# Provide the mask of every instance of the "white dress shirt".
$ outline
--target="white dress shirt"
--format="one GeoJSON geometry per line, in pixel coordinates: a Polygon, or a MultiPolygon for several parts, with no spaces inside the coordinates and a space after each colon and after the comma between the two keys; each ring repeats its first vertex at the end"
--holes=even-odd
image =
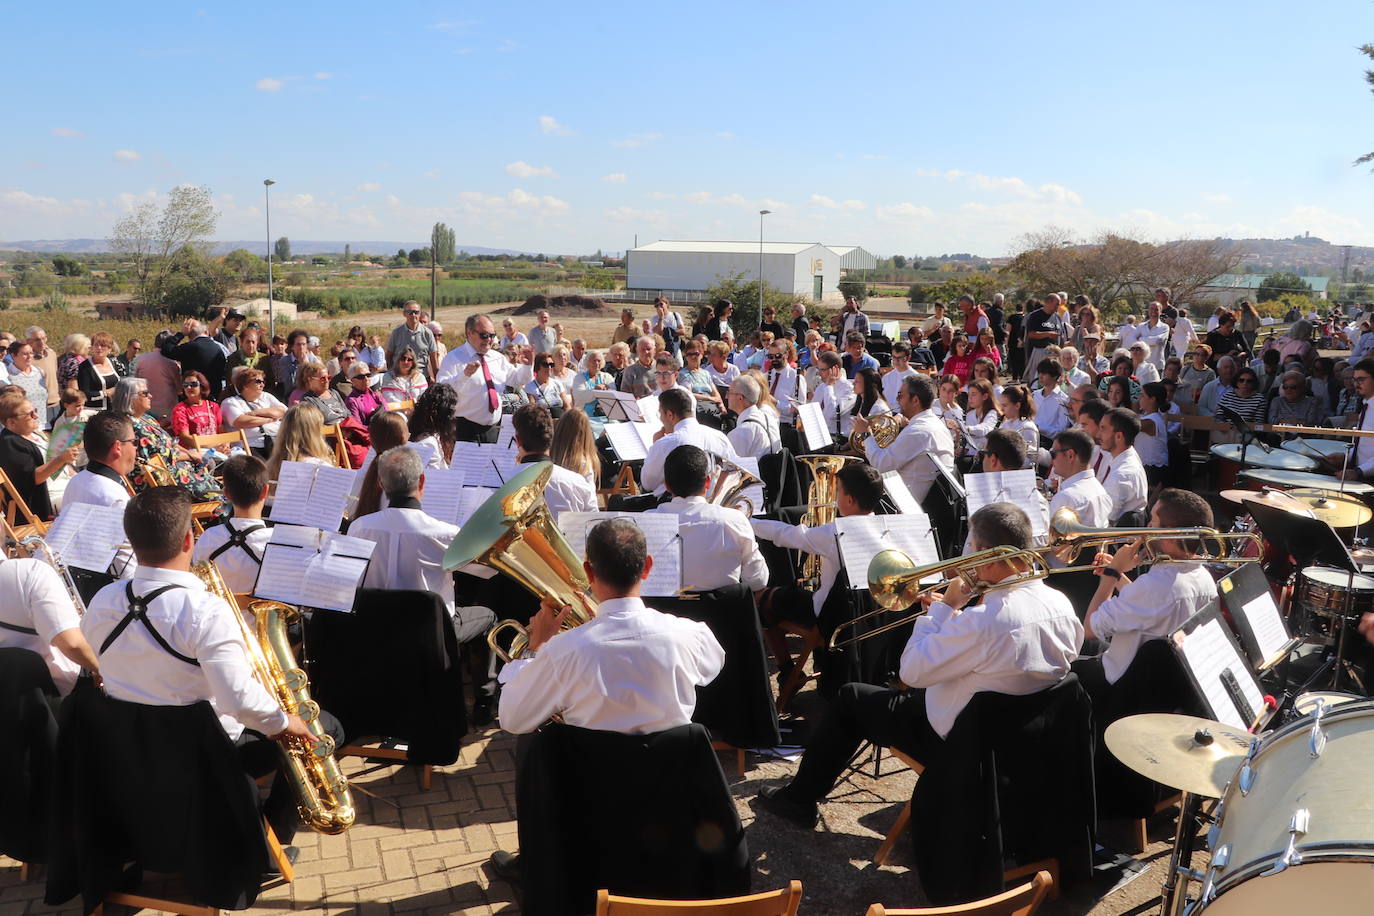
{"type": "Polygon", "coordinates": [[[200,579],[190,572],[141,566],[130,583],[113,582],[94,596],[80,625],[84,634],[99,656],[105,692],[116,699],[149,705],[182,706],[209,699],[231,741],[247,727],[271,737],[287,727],[287,714],[254,676],[241,629],[226,601],[208,593],[200,579]],[[176,652],[199,661],[198,668],[175,657],[162,648],[139,622],[130,623],[105,651],[99,651],[102,643],[129,611],[125,589],[131,583],[135,596],[145,597],[166,584],[179,584],[148,604],[147,620],[176,652]]]}
{"type": "MultiPolygon", "coordinates": [[[[596,489],[586,477],[562,466],[553,463],[552,473],[543,493],[549,508],[555,519],[564,511],[585,512],[597,511],[599,507],[596,489]]],[[[537,461],[552,461],[547,455],[526,456],[526,463],[533,463],[537,461]]]]}
{"type": "Polygon", "coordinates": [[[1189,318],[1185,316],[1179,316],[1175,321],[1171,337],[1175,355],[1182,358],[1189,349],[1193,339],[1196,335],[1194,326],[1189,318]]]}
{"type": "Polygon", "coordinates": [[[865,438],[864,449],[869,462],[880,472],[897,470],[917,502],[923,502],[939,473],[937,465],[952,471],[954,467],[953,444],[952,435],[946,424],[929,410],[925,410],[909,421],[896,438],[887,448],[879,448],[874,437],[865,438]]]}
{"type": "Polygon", "coordinates": [[[1143,428],[1135,440],[1133,446],[1142,464],[1148,467],[1164,467],[1168,465],[1168,438],[1167,423],[1162,412],[1157,412],[1140,417],[1144,420],[1150,420],[1154,423],[1155,431],[1153,435],[1145,432],[1143,428]]]}
{"type": "Polygon", "coordinates": [[[377,543],[363,585],[368,588],[418,590],[439,594],[451,616],[455,613],[453,576],[444,572],[442,564],[444,552],[460,530],[458,526],[438,520],[424,512],[418,505],[402,507],[392,506],[361,517],[350,524],[348,534],[377,543]]]}
{"type": "Polygon", "coordinates": [[[724,664],[724,652],[706,624],[648,609],[638,596],[604,601],[591,621],[552,637],[532,658],[518,659],[502,668],[499,714],[502,729],[515,734],[532,732],[556,713],[570,726],[629,734],[651,734],[690,723],[699,687],[712,682],[724,664]]]}
{"type": "Polygon", "coordinates": [[[1171,331],[1170,327],[1161,320],[1153,325],[1148,321],[1137,326],[1136,342],[1146,343],[1150,349],[1148,360],[1157,370],[1162,368],[1164,359],[1163,355],[1164,345],[1169,338],[1171,331]]]}
{"type": "Polygon", "coordinates": [[[230,517],[223,524],[210,527],[197,539],[193,552],[192,565],[210,561],[211,554],[229,541],[229,527],[241,531],[252,529],[246,536],[247,546],[251,553],[239,546],[230,547],[213,560],[229,589],[236,594],[247,594],[253,591],[267,544],[271,537],[271,530],[262,519],[230,517]]]}
{"type": "Polygon", "coordinates": [[[916,369],[909,367],[905,370],[893,369],[882,376],[882,390],[883,398],[890,404],[897,404],[897,394],[905,378],[917,374],[916,369]]]}
{"type": "Polygon", "coordinates": [[[1039,447],[1040,435],[1039,428],[1035,420],[1016,418],[1004,418],[1000,426],[1002,430],[1020,435],[1027,443],[1031,460],[1033,460],[1039,447]]]}
{"type": "Polygon", "coordinates": [[[702,425],[693,416],[679,421],[670,432],[650,444],[641,474],[641,482],[644,488],[659,494],[666,492],[663,473],[664,462],[668,454],[679,445],[695,445],[715,457],[737,462],[738,456],[728,438],[718,430],[702,425]]]}
{"type": "MultiPolygon", "coordinates": [[[[1068,397],[1060,388],[1056,387],[1047,392],[1042,389],[1031,393],[1036,405],[1036,426],[1039,432],[1051,438],[1069,427],[1071,423],[1068,412],[1068,397]]],[[[1038,440],[1031,445],[1039,447],[1038,440]]]]}
{"type": "MultiPolygon", "coordinates": [[[[63,507],[69,507],[79,503],[87,503],[99,506],[126,506],[130,498],[128,491],[121,482],[117,482],[102,474],[97,474],[91,469],[93,465],[89,465],[68,481],[63,494],[63,507]]],[[[125,579],[132,574],[137,564],[130,547],[119,547],[109,572],[125,579]]]]}
{"type": "Polygon", "coordinates": [[[802,525],[794,526],[781,522],[753,517],[750,522],[755,535],[782,547],[820,556],[820,582],[813,596],[813,610],[818,618],[843,565],[834,522],[812,528],[802,525]]]}
{"type": "Polygon", "coordinates": [[[1118,456],[1107,456],[1112,463],[1102,484],[1112,502],[1110,522],[1114,525],[1125,512],[1145,510],[1148,484],[1144,468],[1134,447],[1128,447],[1118,456]]]}
{"type": "Polygon", "coordinates": [[[1104,601],[1089,617],[1094,636],[1111,642],[1102,659],[1105,676],[1109,683],[1115,683],[1128,668],[1141,644],[1151,639],[1167,637],[1217,596],[1217,584],[1211,573],[1200,563],[1158,563],[1140,577],[1122,587],[1119,594],[1104,601]]]}
{"type": "MultiPolygon", "coordinates": [[[[1355,467],[1366,477],[1374,475],[1374,437],[1363,436],[1356,438],[1355,453],[1352,460],[1355,467]]],[[[1360,428],[1366,430],[1374,429],[1374,408],[1370,408],[1374,401],[1374,397],[1364,399],[1363,416],[1360,428]]]]}
{"type": "Polygon", "coordinates": [[[1092,528],[1104,528],[1110,525],[1111,499],[1089,467],[1063,480],[1049,504],[1050,518],[1063,507],[1072,510],[1083,525],[1092,528]]]}
{"type": "Polygon", "coordinates": [[[31,558],[4,559],[0,556],[0,646],[27,649],[43,658],[59,694],[66,696],[75,684],[81,670],[80,666],[54,647],[51,642],[61,633],[81,627],[81,618],[60,576],[44,561],[31,558]],[[7,628],[6,624],[37,631],[33,633],[24,633],[7,628]]]}
{"type": "Polygon", "coordinates": [[[769,391],[777,403],[780,420],[790,424],[795,418],[795,404],[806,403],[808,394],[808,387],[805,375],[789,365],[780,370],[770,370],[767,375],[769,391]]]}
{"type": "Polygon", "coordinates": [[[500,421],[500,395],[508,383],[508,376],[513,372],[513,366],[496,348],[488,349],[484,357],[498,396],[496,410],[490,408],[486,382],[480,365],[469,377],[464,370],[468,364],[479,361],[479,357],[468,342],[447,354],[440,366],[436,381],[451,385],[459,394],[454,415],[482,425],[493,425],[500,421]]]}
{"type": "MultiPolygon", "coordinates": [[[[231,431],[236,429],[233,424],[238,417],[256,410],[272,407],[284,407],[283,403],[265,390],[257,399],[250,401],[237,395],[225,399],[221,404],[222,419],[224,428],[231,431]]],[[[279,434],[280,421],[276,420],[262,426],[247,427],[242,430],[246,435],[250,447],[265,447],[264,436],[275,438],[279,434]]]]}
{"type": "Polygon", "coordinates": [[[833,434],[844,436],[850,435],[852,428],[852,416],[850,412],[853,406],[855,398],[852,381],[842,377],[832,384],[817,384],[812,400],[821,405],[827,429],[833,434]]]}
{"type": "Polygon", "coordinates": [[[752,590],[762,589],[768,582],[768,569],[760,551],[748,518],[740,510],[709,504],[702,495],[690,497],[677,497],[649,511],[656,513],[678,515],[680,520],[682,588],[705,591],[741,582],[752,590]]]}
{"type": "Polygon", "coordinates": [[[917,618],[910,638],[902,654],[899,671],[902,682],[914,687],[924,687],[928,721],[937,735],[947,736],[960,712],[977,692],[988,691],[1012,695],[1028,695],[1053,686],[1066,675],[1083,642],[1084,631],[1068,598],[1039,580],[992,588],[982,602],[957,612],[942,602],[932,603],[928,613],[917,618]]]}
{"type": "Polygon", "coordinates": [[[740,414],[735,428],[726,436],[738,455],[756,458],[779,451],[781,447],[781,441],[777,415],[768,409],[755,405],[747,408],[740,414]]]}

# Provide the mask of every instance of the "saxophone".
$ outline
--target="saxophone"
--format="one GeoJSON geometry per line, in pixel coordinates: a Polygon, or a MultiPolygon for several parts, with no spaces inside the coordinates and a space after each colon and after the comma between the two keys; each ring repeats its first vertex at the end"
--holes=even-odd
{"type": "Polygon", "coordinates": [[[256,676],[287,713],[300,716],[319,741],[312,746],[296,739],[283,739],[281,746],[287,765],[285,773],[295,789],[301,821],[317,832],[333,836],[342,833],[354,824],[356,814],[347,780],[334,757],[335,744],[319,722],[319,706],[310,698],[306,674],[297,664],[287,636],[287,626],[300,612],[280,602],[256,601],[248,606],[256,621],[256,632],[250,630],[235,598],[212,561],[193,566],[192,572],[205,583],[209,591],[227,602],[242,631],[256,676]]]}

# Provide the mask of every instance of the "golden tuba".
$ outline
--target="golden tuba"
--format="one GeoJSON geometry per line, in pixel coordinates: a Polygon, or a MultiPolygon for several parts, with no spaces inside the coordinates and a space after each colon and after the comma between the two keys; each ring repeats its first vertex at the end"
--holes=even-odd
{"type": "Polygon", "coordinates": [[[713,456],[717,470],[705,498],[708,503],[719,506],[738,509],[748,516],[754,516],[756,508],[751,500],[743,495],[744,491],[763,482],[759,478],[730,461],[718,456],[713,456]]]}
{"type": "MultiPolygon", "coordinates": [[[[809,529],[833,522],[837,512],[835,478],[840,469],[849,464],[864,460],[854,456],[828,455],[802,455],[796,459],[807,466],[812,476],[807,495],[807,509],[800,522],[809,529]]],[[[802,562],[802,574],[798,583],[814,591],[819,588],[821,573],[821,559],[819,555],[806,554],[802,562]]]]}
{"type": "Polygon", "coordinates": [[[319,741],[312,746],[297,740],[282,740],[281,747],[287,763],[286,774],[295,789],[301,821],[317,832],[329,835],[341,834],[353,825],[356,814],[347,780],[334,757],[335,744],[319,723],[319,706],[310,698],[306,673],[298,667],[287,636],[287,624],[300,613],[288,605],[270,601],[255,601],[248,606],[256,621],[256,633],[250,630],[235,598],[212,561],[193,566],[192,572],[204,582],[209,592],[225,600],[241,629],[256,676],[288,714],[299,715],[319,741]]]}
{"type": "Polygon", "coordinates": [[[855,431],[850,434],[849,446],[851,450],[862,453],[864,440],[871,434],[879,448],[888,448],[897,437],[903,427],[893,414],[879,414],[867,418],[869,425],[867,430],[862,433],[855,431]]]}
{"type": "MultiPolygon", "coordinates": [[[[559,530],[543,496],[554,465],[542,462],[528,466],[482,503],[445,551],[443,566],[446,572],[475,563],[503,572],[536,596],[572,608],[562,624],[565,630],[590,621],[596,612],[596,603],[587,592],[588,582],[579,559],[559,530]]],[[[495,624],[486,637],[491,650],[506,662],[522,657],[528,643],[527,629],[516,620],[505,619],[495,624]],[[508,651],[498,645],[498,636],[508,628],[517,632],[508,651]]]]}

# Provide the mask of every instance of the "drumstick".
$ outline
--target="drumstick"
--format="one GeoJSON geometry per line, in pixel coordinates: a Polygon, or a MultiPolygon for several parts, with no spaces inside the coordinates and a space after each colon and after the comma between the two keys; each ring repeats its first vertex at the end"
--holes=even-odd
{"type": "Polygon", "coordinates": [[[1261,710],[1247,729],[1248,732],[1254,733],[1261,723],[1269,713],[1277,708],[1277,700],[1271,695],[1265,694],[1263,698],[1263,706],[1261,710]]]}

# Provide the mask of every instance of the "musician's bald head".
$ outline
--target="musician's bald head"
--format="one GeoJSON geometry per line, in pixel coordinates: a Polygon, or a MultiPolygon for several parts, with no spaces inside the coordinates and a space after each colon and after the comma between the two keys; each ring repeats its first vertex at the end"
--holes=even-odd
{"type": "Polygon", "coordinates": [[[615,594],[597,594],[598,600],[638,593],[639,585],[651,564],[648,558],[646,541],[641,530],[628,519],[618,518],[599,523],[588,532],[586,543],[586,558],[594,591],[607,591],[615,594]]]}
{"type": "Polygon", "coordinates": [[[692,445],[680,445],[675,448],[665,457],[663,473],[665,486],[674,496],[683,498],[701,495],[705,490],[709,476],[711,464],[709,456],[703,449],[692,445]]]}

